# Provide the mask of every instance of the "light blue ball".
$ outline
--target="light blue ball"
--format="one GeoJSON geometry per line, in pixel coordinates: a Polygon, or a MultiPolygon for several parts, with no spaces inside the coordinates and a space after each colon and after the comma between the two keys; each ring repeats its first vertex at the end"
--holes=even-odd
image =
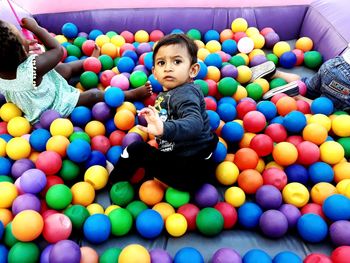
{"type": "Polygon", "coordinates": [[[311,213],[307,213],[309,214],[305,214],[300,217],[297,223],[297,229],[300,236],[306,241],[314,243],[320,242],[326,238],[328,232],[328,228],[326,223],[323,218],[318,215],[311,213]]]}
{"type": "Polygon", "coordinates": [[[97,29],[93,29],[92,32],[91,30],[88,36],[89,39],[94,40],[99,36],[104,34],[103,33],[102,31],[97,29]]]}
{"type": "Polygon", "coordinates": [[[279,253],[273,258],[273,262],[276,263],[286,263],[284,262],[293,263],[302,263],[303,261],[298,255],[293,252],[289,251],[283,251],[279,253]]]}
{"type": "Polygon", "coordinates": [[[61,30],[63,35],[68,38],[71,39],[77,37],[78,33],[78,29],[76,25],[72,23],[68,22],[63,25],[61,30]]]}
{"type": "Polygon", "coordinates": [[[176,253],[174,257],[174,263],[204,263],[204,259],[200,252],[196,249],[192,247],[184,247],[179,250],[176,253]]]}
{"type": "Polygon", "coordinates": [[[237,45],[236,41],[231,39],[229,39],[225,40],[222,44],[222,51],[223,51],[228,54],[233,55],[237,53],[237,45]]]}
{"type": "Polygon", "coordinates": [[[106,90],[104,94],[104,100],[107,105],[113,108],[119,107],[124,101],[125,99],[124,91],[117,87],[111,87],[107,89],[106,90]]]}
{"type": "Polygon", "coordinates": [[[284,117],[282,116],[278,116],[274,117],[272,120],[271,118],[270,124],[274,124],[275,123],[283,125],[283,121],[284,117]]]}
{"type": "Polygon", "coordinates": [[[326,198],[322,206],[322,209],[327,218],[328,218],[332,221],[345,220],[349,220],[350,218],[350,199],[347,197],[341,194],[335,194],[326,198]]]}
{"type": "Polygon", "coordinates": [[[227,103],[233,105],[235,108],[237,105],[237,103],[234,98],[230,97],[223,97],[218,101],[218,105],[219,105],[223,103],[227,103]]]}
{"type": "Polygon", "coordinates": [[[199,66],[200,64],[200,69],[196,77],[194,78],[197,79],[204,79],[206,76],[208,72],[208,70],[207,66],[204,62],[200,61],[198,61],[199,66]]]}
{"type": "Polygon", "coordinates": [[[120,73],[126,72],[131,73],[133,70],[135,66],[135,63],[132,58],[128,57],[122,57],[118,60],[117,65],[118,69],[120,73]]]}
{"type": "Polygon", "coordinates": [[[144,57],[144,64],[148,70],[152,70],[153,64],[153,52],[148,52],[144,57]]]}
{"type": "Polygon", "coordinates": [[[89,217],[88,217],[84,223],[83,228],[84,237],[90,242],[94,244],[100,244],[104,242],[109,238],[111,231],[111,223],[109,217],[103,214],[94,214],[89,217]]]}
{"type": "Polygon", "coordinates": [[[269,101],[262,101],[257,104],[257,111],[261,112],[265,117],[267,121],[271,120],[276,117],[277,113],[277,109],[275,104],[273,102],[269,101]]]}
{"type": "Polygon", "coordinates": [[[121,146],[119,146],[115,145],[117,146],[112,146],[107,152],[106,157],[107,155],[107,160],[113,164],[113,165],[117,163],[123,150],[121,146]]]}
{"type": "Polygon", "coordinates": [[[136,228],[139,234],[143,237],[148,239],[152,239],[155,238],[160,235],[164,227],[164,222],[162,216],[156,211],[152,209],[146,209],[139,214],[136,219],[136,228]]]}
{"type": "Polygon", "coordinates": [[[227,103],[220,103],[217,108],[217,112],[219,115],[221,120],[225,121],[223,122],[228,122],[232,121],[236,118],[237,114],[236,108],[234,105],[227,103]]]}
{"type": "Polygon", "coordinates": [[[220,39],[220,35],[218,31],[214,30],[208,30],[204,35],[204,42],[206,43],[212,40],[214,40],[219,41],[220,39]]]}
{"type": "Polygon", "coordinates": [[[29,138],[29,142],[32,148],[36,150],[37,151],[41,152],[46,150],[46,144],[49,139],[50,137],[51,139],[51,135],[49,131],[45,129],[35,129],[31,134],[29,138]]]}
{"type": "Polygon", "coordinates": [[[283,125],[286,129],[288,132],[295,133],[300,133],[304,128],[307,124],[307,121],[305,116],[302,112],[298,111],[293,111],[284,116],[283,123],[283,125]]]}
{"type": "Polygon", "coordinates": [[[74,61],[78,61],[80,59],[78,57],[74,56],[70,55],[72,56],[68,56],[64,61],[64,63],[69,63],[74,61]]]}
{"type": "Polygon", "coordinates": [[[319,97],[312,101],[311,106],[311,112],[314,114],[323,114],[328,116],[332,114],[334,110],[334,106],[332,100],[326,97],[319,97]]]}
{"type": "Polygon", "coordinates": [[[172,30],[171,33],[172,34],[184,34],[184,31],[180,29],[176,28],[172,30]]]}
{"type": "Polygon", "coordinates": [[[222,64],[222,59],[219,54],[215,53],[212,53],[208,55],[207,56],[204,61],[204,63],[208,66],[214,66],[218,68],[221,68],[222,64]]]}
{"type": "Polygon", "coordinates": [[[257,263],[255,262],[264,263],[272,263],[272,260],[270,256],[264,251],[260,249],[252,249],[248,251],[247,252],[243,257],[243,263],[257,263]]]}

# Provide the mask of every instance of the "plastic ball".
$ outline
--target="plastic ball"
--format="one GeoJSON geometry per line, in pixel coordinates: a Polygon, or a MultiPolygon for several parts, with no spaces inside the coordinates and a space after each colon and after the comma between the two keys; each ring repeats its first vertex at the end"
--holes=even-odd
{"type": "Polygon", "coordinates": [[[297,149],[293,144],[286,142],[281,142],[277,144],[276,144],[272,152],[272,155],[274,159],[278,164],[283,165],[290,165],[296,162],[296,161],[298,157],[298,153],[297,149]]]}
{"type": "Polygon", "coordinates": [[[95,196],[95,190],[93,186],[90,183],[86,182],[77,182],[71,187],[72,197],[72,204],[79,204],[85,206],[87,206],[94,202],[95,196]]]}
{"type": "Polygon", "coordinates": [[[344,157],[345,153],[344,148],[338,142],[330,141],[326,141],[320,145],[320,159],[325,162],[332,165],[335,164],[339,163],[344,157]]]}
{"type": "Polygon", "coordinates": [[[340,194],[335,194],[326,198],[322,206],[322,209],[324,213],[327,217],[328,218],[333,221],[342,220],[349,220],[350,216],[350,199],[340,194]]]}
{"type": "Polygon", "coordinates": [[[148,205],[154,205],[162,201],[162,200],[164,196],[164,187],[159,181],[153,180],[148,180],[141,185],[139,191],[139,196],[141,201],[148,205]]]}
{"type": "Polygon", "coordinates": [[[281,42],[277,42],[273,47],[273,53],[279,57],[281,57],[283,53],[287,52],[291,50],[291,48],[289,44],[290,43],[288,43],[284,41],[279,41],[281,42]]]}
{"type": "Polygon", "coordinates": [[[288,204],[283,204],[279,209],[279,211],[283,213],[286,217],[288,222],[288,228],[291,229],[295,227],[301,215],[300,210],[296,207],[294,205],[288,204]]]}
{"type": "Polygon", "coordinates": [[[197,227],[200,232],[205,235],[209,236],[213,236],[218,234],[222,231],[224,223],[224,221],[223,217],[219,211],[213,208],[209,207],[203,209],[197,214],[196,221],[197,227]]]}
{"type": "Polygon", "coordinates": [[[250,53],[254,48],[254,41],[249,37],[244,37],[240,39],[237,44],[238,51],[245,54],[250,53]]]}
{"type": "Polygon", "coordinates": [[[62,160],[61,156],[57,153],[53,151],[45,151],[39,154],[35,164],[37,168],[41,170],[47,175],[52,175],[58,173],[62,166],[62,160]]]}
{"type": "Polygon", "coordinates": [[[264,115],[261,112],[257,111],[249,111],[243,118],[243,126],[245,130],[245,131],[250,132],[257,133],[261,131],[265,128],[266,124],[266,119],[264,115]]]}
{"type": "Polygon", "coordinates": [[[277,210],[266,210],[261,216],[259,220],[259,225],[263,233],[267,236],[273,238],[278,238],[283,236],[288,230],[288,223],[287,219],[283,213],[277,210]]]}
{"type": "Polygon", "coordinates": [[[304,263],[312,263],[316,262],[323,263],[332,263],[332,261],[329,256],[326,255],[321,253],[312,253],[306,256],[304,260],[304,263]]]}
{"type": "Polygon", "coordinates": [[[294,205],[297,207],[302,207],[306,204],[308,203],[310,195],[308,189],[303,185],[299,183],[295,182],[291,183],[290,183],[285,186],[282,192],[283,199],[285,203],[294,205]]]}
{"type": "Polygon", "coordinates": [[[190,199],[190,194],[187,192],[177,190],[171,187],[168,187],[166,191],[165,198],[165,200],[175,208],[177,208],[188,203],[190,199]]]}
{"type": "Polygon", "coordinates": [[[146,248],[138,244],[130,244],[125,247],[121,252],[118,259],[118,262],[123,263],[135,263],[140,262],[149,263],[151,262],[151,258],[149,253],[146,248]]]}
{"type": "Polygon", "coordinates": [[[38,246],[33,242],[16,242],[11,248],[8,253],[8,262],[28,262],[28,259],[30,259],[29,263],[30,262],[38,262],[40,253],[38,246]]]}
{"type": "Polygon", "coordinates": [[[45,218],[44,220],[43,237],[50,243],[55,243],[61,240],[63,240],[68,239],[71,233],[72,229],[72,224],[70,220],[66,215],[58,213],[55,213],[45,218]]]}
{"type": "Polygon", "coordinates": [[[111,224],[109,219],[108,216],[101,214],[94,214],[87,218],[84,224],[84,225],[83,229],[85,238],[90,242],[94,244],[98,244],[102,243],[107,240],[111,232],[111,224]]]}
{"type": "Polygon", "coordinates": [[[326,182],[332,182],[334,177],[334,172],[331,166],[328,164],[324,162],[315,162],[309,166],[308,170],[310,179],[313,183],[326,182]]]}
{"type": "Polygon", "coordinates": [[[302,50],[304,52],[311,51],[313,47],[313,42],[311,38],[307,37],[302,37],[298,39],[297,40],[295,44],[295,47],[298,49],[302,50]]]}
{"type": "Polygon", "coordinates": [[[179,213],[183,215],[186,219],[187,223],[187,229],[190,231],[192,231],[196,229],[196,217],[198,213],[200,210],[198,207],[193,204],[186,204],[181,206],[180,206],[177,211],[177,213],[179,213]]]}
{"type": "Polygon", "coordinates": [[[217,165],[216,172],[215,174],[217,179],[221,184],[226,185],[231,185],[235,183],[237,179],[239,174],[239,170],[237,166],[233,163],[228,161],[224,161],[217,165]]]}
{"type": "Polygon", "coordinates": [[[259,157],[255,151],[253,149],[249,148],[240,148],[235,154],[234,162],[237,166],[240,171],[242,171],[248,169],[253,169],[257,166],[259,158],[259,157]]]}
{"type": "Polygon", "coordinates": [[[200,207],[204,207],[213,206],[217,203],[219,199],[219,195],[216,188],[212,185],[207,183],[205,184],[203,184],[196,192],[194,198],[196,204],[200,207]]]}
{"type": "Polygon", "coordinates": [[[22,190],[26,193],[29,193],[36,194],[42,191],[46,185],[47,181],[45,173],[41,170],[37,169],[29,169],[22,174],[20,182],[21,190],[22,190]]]}
{"type": "Polygon", "coordinates": [[[44,223],[42,216],[37,212],[32,210],[26,210],[17,214],[14,218],[12,222],[12,232],[16,239],[17,239],[23,242],[27,242],[35,240],[42,232],[43,231],[44,223]]]}
{"type": "Polygon", "coordinates": [[[13,160],[18,160],[23,158],[27,158],[30,154],[31,148],[29,143],[28,140],[25,139],[21,137],[16,137],[9,140],[6,145],[6,152],[7,156],[13,160]]]}
{"type": "Polygon", "coordinates": [[[311,214],[306,214],[302,215],[298,221],[297,226],[298,232],[304,240],[314,243],[324,240],[327,235],[328,231],[328,228],[326,222],[319,215],[313,214],[309,213],[311,214]]]}
{"type": "Polygon", "coordinates": [[[65,262],[80,263],[81,257],[81,251],[79,245],[73,241],[69,240],[62,240],[53,245],[53,246],[50,252],[49,257],[49,262],[65,262]]]}
{"type": "Polygon", "coordinates": [[[132,226],[133,222],[133,218],[130,212],[126,209],[122,208],[118,208],[111,211],[108,216],[111,222],[111,230],[113,235],[118,236],[122,236],[127,234],[130,230],[132,226]]]}
{"type": "Polygon", "coordinates": [[[11,120],[12,118],[21,116],[22,114],[21,110],[14,104],[9,102],[4,104],[3,104],[0,109],[0,117],[3,121],[7,122],[11,120]]]}
{"type": "Polygon", "coordinates": [[[242,257],[244,263],[252,263],[256,262],[263,263],[271,263],[272,261],[271,257],[264,251],[260,249],[250,249],[244,254],[243,259],[242,257]]]}
{"type": "Polygon", "coordinates": [[[334,110],[334,106],[332,100],[328,99],[330,98],[323,97],[319,97],[312,101],[311,106],[311,112],[314,114],[323,114],[328,116],[328,115],[332,114],[334,110]]]}
{"type": "Polygon", "coordinates": [[[322,63],[323,59],[322,55],[317,51],[308,51],[304,53],[304,63],[308,68],[315,69],[319,67],[322,63]]]}
{"type": "Polygon", "coordinates": [[[57,184],[48,189],[45,198],[47,203],[49,207],[58,210],[60,210],[65,208],[71,203],[72,199],[72,195],[71,190],[65,185],[61,184],[57,184]]]}
{"type": "Polygon", "coordinates": [[[277,44],[280,40],[280,39],[279,35],[275,32],[271,32],[267,33],[264,37],[265,37],[265,47],[268,48],[273,48],[275,44],[277,44]]]}
{"type": "Polygon", "coordinates": [[[258,189],[255,196],[256,200],[257,203],[264,209],[278,209],[282,204],[282,195],[278,188],[274,186],[270,185],[264,185],[258,189]]]}
{"type": "Polygon", "coordinates": [[[235,186],[231,186],[233,187],[230,187],[225,191],[224,196],[225,201],[235,207],[240,207],[241,205],[245,203],[246,198],[245,193],[241,188],[235,186]]]}
{"type": "Polygon", "coordinates": [[[32,194],[25,193],[18,196],[14,201],[12,205],[12,213],[14,216],[21,212],[21,211],[28,210],[33,210],[39,212],[41,211],[41,204],[39,198],[32,194]]]}
{"type": "Polygon", "coordinates": [[[9,120],[7,126],[7,130],[9,134],[15,137],[19,137],[30,132],[31,126],[28,120],[23,117],[19,116],[18,116],[9,120]]]}
{"type": "Polygon", "coordinates": [[[224,219],[224,224],[223,228],[226,229],[230,229],[236,224],[237,220],[237,213],[235,208],[230,204],[226,202],[219,202],[213,207],[216,209],[221,213],[224,219]]]}
{"type": "Polygon", "coordinates": [[[244,129],[243,129],[242,125],[236,122],[229,122],[225,123],[221,130],[221,136],[225,141],[230,142],[236,142],[240,141],[243,137],[244,133],[244,129]]]}
{"type": "Polygon", "coordinates": [[[348,115],[337,115],[332,121],[332,130],[337,136],[344,137],[349,137],[350,135],[350,124],[349,126],[350,120],[350,116],[348,115]]]}
{"type": "Polygon", "coordinates": [[[87,160],[91,152],[91,147],[89,143],[82,139],[78,139],[73,141],[68,145],[67,150],[67,155],[69,158],[71,160],[75,162],[79,163],[83,162],[87,160]]]}
{"type": "Polygon", "coordinates": [[[275,255],[274,259],[273,257],[273,262],[278,263],[286,262],[295,263],[300,263],[304,262],[302,260],[297,254],[290,251],[282,251],[275,255]]]}
{"type": "Polygon", "coordinates": [[[237,18],[233,20],[231,24],[231,28],[233,32],[245,32],[247,30],[248,26],[248,22],[243,18],[237,18]]]}
{"type": "Polygon", "coordinates": [[[241,263],[242,261],[242,259],[240,255],[236,250],[229,248],[219,248],[213,255],[211,261],[213,263],[222,263],[227,261],[228,260],[232,263],[241,263]]]}
{"type": "Polygon", "coordinates": [[[77,26],[74,24],[70,22],[67,22],[69,23],[65,23],[62,27],[61,30],[64,36],[68,37],[66,38],[72,38],[70,39],[77,37],[79,31],[78,30],[77,26]]]}
{"type": "Polygon", "coordinates": [[[187,221],[185,217],[181,214],[179,213],[175,213],[171,215],[166,219],[166,221],[165,226],[167,231],[171,236],[175,237],[179,237],[185,234],[187,229],[187,221]]]}
{"type": "Polygon", "coordinates": [[[349,238],[350,234],[349,227],[350,222],[346,220],[340,220],[335,222],[330,225],[329,232],[332,243],[336,245],[337,246],[350,245],[349,238]]]}
{"type": "Polygon", "coordinates": [[[244,84],[242,83],[246,83],[251,80],[252,74],[252,72],[250,68],[244,65],[242,65],[237,67],[238,74],[237,78],[236,78],[239,83],[244,84]]]}
{"type": "Polygon", "coordinates": [[[84,175],[84,181],[89,183],[93,186],[95,190],[99,190],[103,188],[107,184],[108,178],[108,172],[105,167],[99,165],[95,165],[90,167],[86,170],[86,171],[84,175]]]}

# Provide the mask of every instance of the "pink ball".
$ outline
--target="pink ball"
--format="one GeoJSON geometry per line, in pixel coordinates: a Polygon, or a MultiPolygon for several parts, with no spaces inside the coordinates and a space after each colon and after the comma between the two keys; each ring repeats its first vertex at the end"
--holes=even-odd
{"type": "Polygon", "coordinates": [[[208,94],[209,96],[213,96],[215,97],[218,93],[217,83],[214,80],[208,79],[204,81],[206,81],[207,82],[209,91],[208,90],[208,94]]]}
{"type": "Polygon", "coordinates": [[[314,203],[309,203],[302,207],[301,210],[301,214],[303,215],[308,213],[312,213],[320,216],[324,219],[327,220],[323,212],[322,207],[321,205],[314,203]]]}
{"type": "Polygon", "coordinates": [[[164,36],[164,33],[162,31],[158,30],[153,30],[150,34],[150,41],[156,42],[164,36]]]}
{"type": "Polygon", "coordinates": [[[124,31],[119,34],[123,37],[124,37],[124,38],[127,44],[128,43],[133,43],[134,41],[134,37],[133,33],[132,33],[129,31],[124,31]]]}
{"type": "Polygon", "coordinates": [[[53,213],[45,218],[44,220],[44,224],[43,235],[44,239],[50,243],[55,243],[61,240],[63,240],[68,239],[71,233],[72,229],[72,224],[70,220],[66,215],[59,213],[53,213]]]}
{"type": "Polygon", "coordinates": [[[298,81],[299,90],[299,94],[303,96],[305,95],[307,91],[307,88],[306,84],[302,81],[298,81]]]}
{"type": "Polygon", "coordinates": [[[209,97],[205,97],[204,99],[206,104],[206,110],[209,110],[216,111],[217,107],[217,103],[216,102],[213,98],[209,97]]]}
{"type": "Polygon", "coordinates": [[[243,120],[244,116],[249,112],[251,111],[255,111],[256,109],[256,103],[254,101],[247,99],[243,100],[241,100],[238,104],[236,108],[237,112],[237,116],[238,118],[243,120]]]}
{"type": "Polygon", "coordinates": [[[124,52],[124,51],[128,50],[132,50],[135,51],[136,49],[134,45],[130,43],[126,42],[128,43],[123,44],[120,48],[120,54],[121,56],[124,52]]]}
{"type": "Polygon", "coordinates": [[[301,100],[297,100],[296,102],[297,106],[297,110],[303,113],[304,114],[310,114],[311,112],[310,104],[308,102],[301,100]]]}
{"type": "Polygon", "coordinates": [[[264,134],[256,134],[252,139],[250,143],[250,148],[251,148],[257,153],[259,157],[263,157],[268,155],[272,153],[273,149],[273,141],[268,135],[264,134]]]}
{"type": "Polygon", "coordinates": [[[295,66],[297,66],[301,65],[304,61],[304,52],[302,50],[298,49],[295,49],[291,51],[295,54],[297,59],[296,62],[295,66]]]}
{"type": "Polygon", "coordinates": [[[105,87],[108,87],[110,85],[111,79],[117,74],[111,70],[107,70],[103,71],[100,75],[100,80],[101,84],[105,87]]]}
{"type": "Polygon", "coordinates": [[[286,142],[292,143],[293,145],[297,147],[297,145],[301,143],[302,141],[303,143],[303,139],[302,136],[298,135],[293,135],[289,136],[286,140],[286,142]]]}
{"type": "Polygon", "coordinates": [[[310,165],[318,161],[320,157],[320,152],[319,147],[315,144],[309,141],[303,141],[297,145],[298,154],[298,158],[297,160],[300,164],[305,165],[310,165]]]}
{"type": "Polygon", "coordinates": [[[83,43],[82,48],[82,50],[85,55],[87,56],[91,56],[92,53],[95,47],[95,42],[92,40],[87,40],[83,43]]]}
{"type": "Polygon", "coordinates": [[[243,118],[243,124],[245,131],[255,133],[257,133],[261,131],[265,128],[266,124],[266,120],[265,115],[258,111],[249,111],[243,118]]]}
{"type": "Polygon", "coordinates": [[[273,28],[269,27],[267,27],[263,28],[260,32],[260,34],[264,36],[269,33],[271,32],[275,32],[273,28]]]}
{"type": "Polygon", "coordinates": [[[116,146],[116,145],[120,146],[122,145],[122,141],[125,135],[125,132],[120,130],[115,130],[117,131],[114,131],[110,134],[109,139],[111,146],[116,146]]]}
{"type": "Polygon", "coordinates": [[[238,43],[239,40],[244,37],[247,37],[247,34],[244,32],[236,32],[234,35],[234,40],[238,43]]]}
{"type": "Polygon", "coordinates": [[[280,98],[287,96],[285,93],[279,93],[275,95],[271,98],[271,103],[272,101],[275,105],[277,103],[280,98]]]}
{"type": "Polygon", "coordinates": [[[110,85],[114,87],[118,87],[123,90],[128,90],[130,85],[129,80],[126,76],[122,74],[118,74],[118,75],[113,76],[110,82],[110,85]]]}
{"type": "Polygon", "coordinates": [[[83,63],[83,67],[85,71],[91,71],[97,74],[101,71],[102,67],[102,65],[99,59],[94,57],[89,57],[85,59],[83,63]]]}
{"type": "Polygon", "coordinates": [[[101,135],[96,135],[98,136],[94,136],[91,140],[91,148],[92,150],[96,150],[101,152],[105,155],[111,146],[109,139],[105,136],[101,135]]]}
{"type": "Polygon", "coordinates": [[[341,247],[337,247],[332,253],[331,256],[331,260],[335,263],[348,263],[350,256],[350,246],[339,246],[341,247]]]}
{"type": "Polygon", "coordinates": [[[280,124],[276,123],[275,123],[268,125],[266,129],[265,130],[265,134],[269,136],[274,142],[282,142],[286,140],[287,136],[287,132],[284,126],[280,124]]]}
{"type": "Polygon", "coordinates": [[[262,175],[263,179],[264,185],[272,185],[279,189],[279,190],[283,190],[283,189],[287,183],[288,179],[286,174],[283,170],[276,168],[272,167],[265,170],[264,171],[262,175]]]}
{"type": "Polygon", "coordinates": [[[37,169],[39,169],[43,171],[46,175],[53,175],[58,173],[62,166],[62,161],[61,156],[57,153],[53,151],[45,151],[39,154],[35,164],[37,169]]]}
{"type": "Polygon", "coordinates": [[[332,263],[332,260],[327,255],[320,253],[313,253],[311,254],[310,254],[305,258],[303,262],[306,263],[332,263]]]}

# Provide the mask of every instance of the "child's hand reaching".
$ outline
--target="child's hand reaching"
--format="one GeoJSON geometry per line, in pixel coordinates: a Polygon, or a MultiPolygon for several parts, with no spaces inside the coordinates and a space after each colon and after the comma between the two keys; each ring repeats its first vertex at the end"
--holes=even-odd
{"type": "Polygon", "coordinates": [[[164,128],[163,123],[158,114],[158,111],[152,106],[148,106],[148,108],[143,108],[143,109],[139,111],[139,115],[140,115],[144,116],[146,121],[147,121],[147,127],[142,126],[138,125],[138,128],[143,131],[151,134],[155,136],[159,136],[163,134],[164,128]]]}
{"type": "Polygon", "coordinates": [[[32,31],[38,27],[38,25],[35,19],[31,18],[23,18],[21,21],[21,25],[22,27],[31,31],[32,31]]]}

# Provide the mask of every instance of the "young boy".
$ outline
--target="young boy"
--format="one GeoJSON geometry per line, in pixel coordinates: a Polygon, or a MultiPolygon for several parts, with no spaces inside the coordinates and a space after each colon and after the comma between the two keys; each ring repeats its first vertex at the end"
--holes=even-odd
{"type": "Polygon", "coordinates": [[[147,127],[139,126],[141,130],[155,136],[158,143],[158,150],[145,142],[135,142],[125,148],[110,177],[112,181],[130,180],[137,168],[141,167],[145,168],[145,179],[156,178],[170,186],[185,191],[194,191],[204,183],[210,181],[215,168],[212,158],[212,154],[216,147],[218,140],[217,136],[211,132],[208,115],[206,111],[204,98],[200,88],[193,84],[193,78],[198,74],[199,68],[197,61],[197,47],[193,41],[183,34],[172,34],[164,37],[158,42],[153,52],[153,74],[163,87],[163,92],[160,92],[154,105],[143,109],[138,113],[146,118],[147,127]]]}

